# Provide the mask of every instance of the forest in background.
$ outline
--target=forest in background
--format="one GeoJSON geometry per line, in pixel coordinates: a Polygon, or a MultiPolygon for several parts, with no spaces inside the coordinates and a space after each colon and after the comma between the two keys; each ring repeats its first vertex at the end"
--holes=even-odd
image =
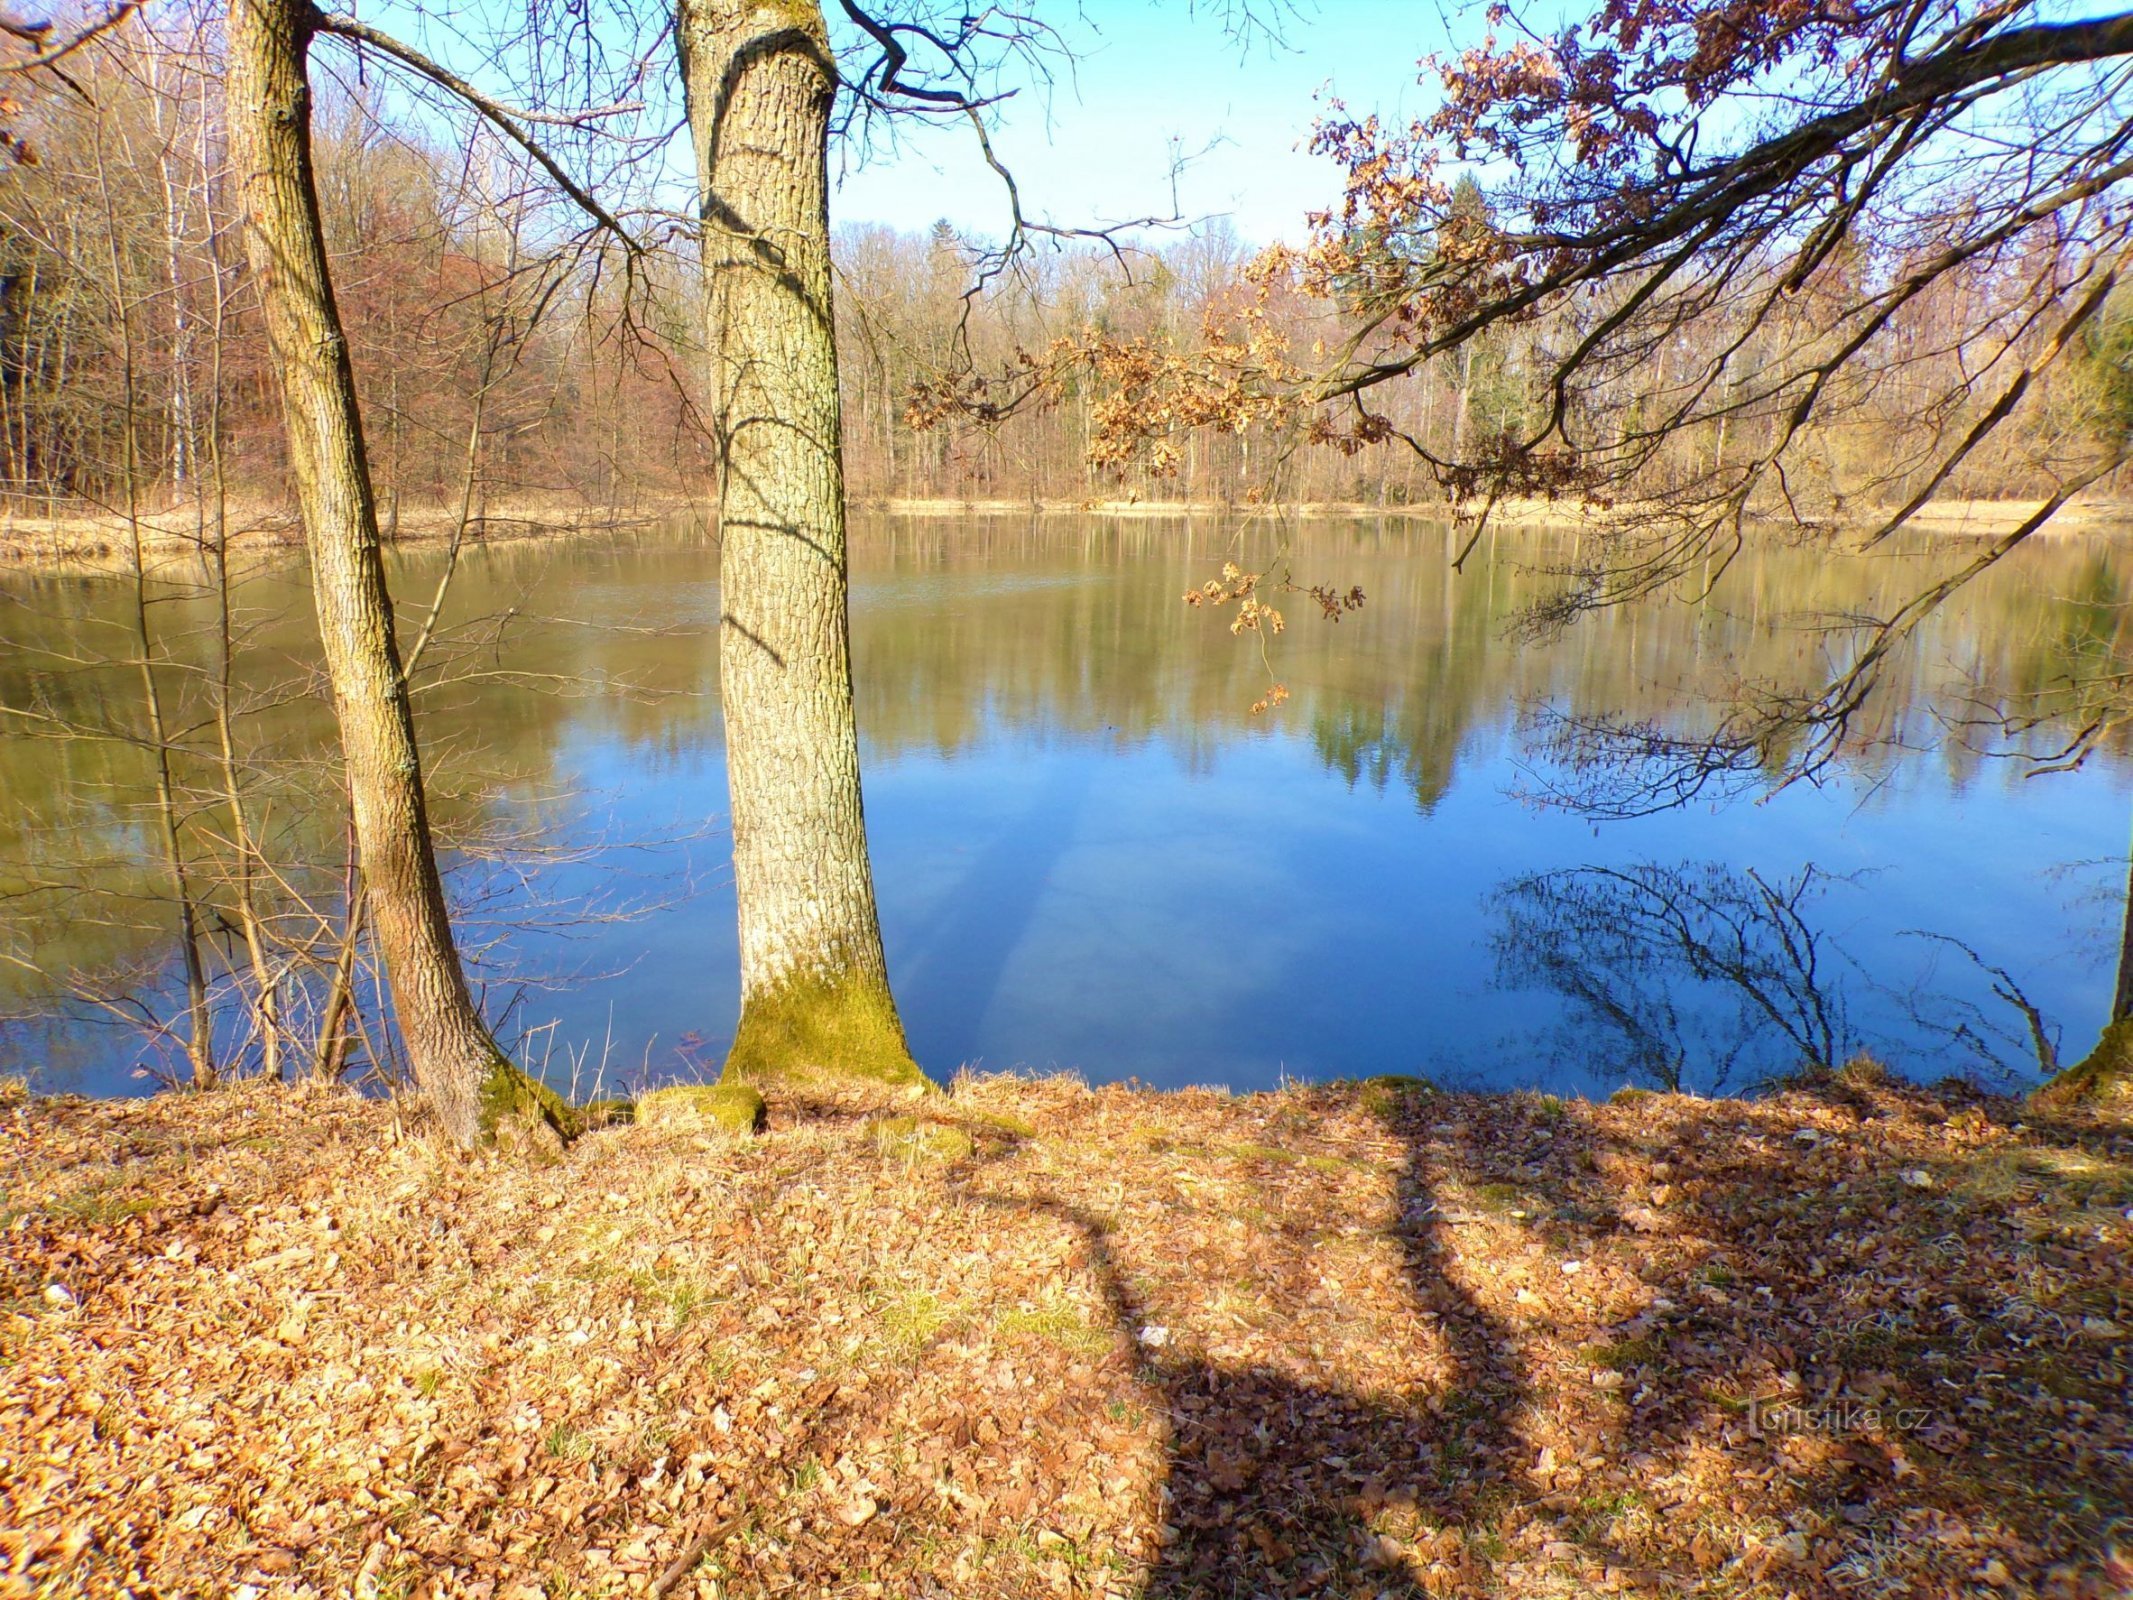
{"type": "MultiPolygon", "coordinates": [[[[693,245],[628,253],[571,232],[526,156],[484,129],[463,140],[373,82],[322,74],[315,151],[335,284],[344,313],[389,537],[402,509],[511,502],[516,514],[629,513],[702,496],[713,467],[701,415],[702,331],[692,309],[693,245]]],[[[43,94],[18,121],[36,160],[0,169],[0,504],[36,515],[147,508],[236,506],[271,519],[288,500],[281,426],[253,284],[241,257],[223,117],[217,25],[176,8],[83,54],[80,94],[43,94]]],[[[1442,501],[1427,461],[1398,441],[1315,449],[1309,418],[1242,407],[1149,452],[1108,449],[1106,409],[1134,396],[1076,356],[1097,351],[1112,380],[1142,352],[1187,345],[1251,307],[1257,328],[1292,353],[1323,347],[1341,308],[1252,279],[1253,248],[1219,218],[1116,255],[1095,245],[1028,252],[992,273],[990,247],[942,224],[915,233],[847,226],[834,237],[848,489],[860,499],[1297,501],[1400,505],[1442,501]]],[[[2047,220],[2016,251],[1943,276],[1860,355],[1814,422],[1816,471],[1788,483],[1794,512],[1826,516],[1849,500],[1893,504],[1926,481],[1936,440],[1970,420],[1949,412],[1974,347],[2028,317],[2065,248],[2047,220]]],[[[1579,319],[1563,307],[1486,331],[1372,399],[1390,428],[1455,461],[1532,424],[1579,319]]],[[[2084,330],[2082,358],[2049,371],[2044,393],[1962,459],[1937,492],[1964,499],[2037,497],[2133,415],[2120,359],[2128,318],[2107,312],[2084,330]]],[[[1717,342],[1739,344],[1723,380],[1753,396],[1759,367],[1793,361],[1855,284],[1892,271],[1856,240],[1772,317],[1734,328],[1723,305],[1579,398],[1590,424],[1631,434],[1688,384],[1717,342]]],[[[1675,431],[1645,474],[1656,493],[1716,471],[1781,425],[1775,395],[1675,431]]],[[[1487,227],[1486,202],[1469,182],[1460,199],[1470,222],[1487,227]]]]}

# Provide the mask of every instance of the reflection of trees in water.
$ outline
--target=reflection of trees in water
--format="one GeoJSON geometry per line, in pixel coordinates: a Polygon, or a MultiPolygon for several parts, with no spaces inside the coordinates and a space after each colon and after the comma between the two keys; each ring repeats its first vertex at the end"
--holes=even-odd
{"type": "MultiPolygon", "coordinates": [[[[395,1060],[398,1040],[378,1010],[362,918],[351,919],[346,794],[334,723],[317,683],[315,624],[299,566],[250,572],[232,596],[231,768],[216,745],[218,616],[214,594],[193,568],[177,562],[159,572],[152,592],[179,838],[198,913],[210,1034],[220,1070],[338,1070],[351,1035],[372,1063],[395,1060]],[[253,914],[271,956],[267,976],[278,996],[271,1024],[252,1000],[242,932],[253,914]],[[249,883],[225,818],[227,780],[240,786],[258,866],[249,883]]],[[[156,746],[131,702],[122,586],[105,579],[27,574],[0,586],[0,879],[0,1071],[110,1071],[134,1059],[167,1060],[173,1047],[169,898],[145,801],[152,798],[156,746]]],[[[558,753],[581,700],[596,694],[613,720],[635,707],[635,633],[605,649],[597,630],[528,616],[526,563],[472,560],[419,681],[429,809],[469,960],[504,955],[529,934],[569,940],[650,896],[619,847],[664,840],[585,840],[584,803],[559,784],[558,753]],[[549,881],[608,846],[600,884],[564,898],[549,881]]],[[[579,550],[561,566],[569,580],[614,564],[613,554],[579,550]]],[[[522,961],[497,962],[477,978],[531,981],[522,961]]]]}
{"type": "Polygon", "coordinates": [[[1988,999],[1982,1000],[1941,988],[1937,965],[1926,972],[1901,996],[1914,1023],[1942,1037],[1965,1066],[1982,1070],[1989,1076],[2005,1076],[2032,1062],[2041,1076],[2048,1079],[2058,1072],[2061,1028],[2037,1006],[2011,971],[1991,961],[1969,943],[1943,933],[1907,929],[1906,935],[1962,959],[1958,971],[1985,982],[1988,999]]]}
{"type": "Polygon", "coordinates": [[[1380,792],[1394,784],[1413,792],[1419,812],[1428,816],[1449,789],[1453,775],[1450,752],[1443,750],[1439,741],[1405,737],[1388,710],[1349,703],[1321,710],[1312,715],[1311,740],[1315,753],[1328,770],[1343,778],[1351,789],[1362,783],[1380,792]]]}
{"type": "MultiPolygon", "coordinates": [[[[1803,612],[1871,611],[1876,589],[1912,583],[1909,555],[1871,569],[1771,544],[1743,551],[1730,609],[1668,605],[1598,617],[1546,650],[1507,643],[1503,627],[1542,594],[1569,538],[1537,530],[1504,535],[1500,560],[1451,574],[1438,528],[1415,523],[1305,522],[1284,530],[1298,576],[1362,585],[1369,605],[1336,629],[1300,617],[1282,638],[1276,665],[1295,697],[1277,716],[1249,716],[1267,681],[1259,657],[1179,604],[1179,595],[1239,548],[1231,523],[1004,518],[876,522],[855,529],[853,627],[861,733],[877,755],[1070,742],[1155,743],[1197,771],[1248,743],[1290,739],[1347,782],[1409,793],[1426,814],[1450,791],[1470,754],[1507,731],[1522,704],[1613,711],[1667,725],[1739,681],[1818,681],[1822,665],[1790,622],[1803,612]]],[[[417,712],[434,762],[433,820],[456,842],[464,895],[482,896],[480,857],[593,747],[593,776],[692,762],[717,748],[713,564],[702,542],[667,532],[608,549],[591,543],[494,545],[468,553],[426,670],[417,712]]],[[[139,805],[151,782],[140,746],[123,738],[39,738],[11,724],[0,735],[0,947],[35,947],[48,968],[121,974],[160,971],[168,934],[139,805]]],[[[2105,604],[2116,548],[2069,542],[2027,550],[2020,567],[1969,590],[1940,617],[1878,707],[1885,744],[1858,757],[1871,777],[1998,684],[2020,694],[2063,681],[2070,658],[2096,676],[2123,658],[2121,612],[2105,604]]],[[[289,896],[332,911],[341,901],[346,839],[330,715],[314,690],[315,630],[299,567],[254,573],[238,586],[237,732],[264,848],[289,896]]],[[[0,703],[38,706],[74,729],[99,727],[127,703],[120,595],[100,579],[12,574],[0,586],[0,703]]],[[[209,607],[198,589],[175,579],[156,607],[169,666],[181,788],[206,808],[214,797],[200,687],[211,672],[209,607]]],[[[1600,1029],[1645,1070],[1682,1057],[1682,1018],[1637,1009],[1600,1029]]],[[[410,550],[396,559],[406,593],[427,594],[436,553],[410,550]]],[[[1943,744],[1951,782],[1962,784],[1980,759],[1960,739],[1943,744]]],[[[21,1009],[35,981],[0,970],[0,1009],[21,1009]]],[[[187,840],[206,857],[218,849],[205,809],[187,822],[187,840]]]]}
{"type": "Polygon", "coordinates": [[[1942,932],[1903,930],[1931,954],[1925,968],[1901,986],[1868,975],[1816,918],[1817,908],[1832,887],[1857,887],[1857,877],[1833,875],[1810,863],[1787,877],[1773,877],[1712,862],[1568,868],[1514,878],[1490,897],[1499,921],[1490,938],[1499,988],[1551,992],[1567,1003],[1569,1014],[1553,1031],[1560,1056],[1593,1074],[1674,1089],[1754,1086],[1780,1076],[1828,1076],[1879,1043],[1861,1018],[1861,1002],[1877,1001],[1902,1020],[1912,1038],[1938,1041],[1948,1068],[1997,1080],[2056,1069],[2058,1032],[2012,972],[1966,942],[1942,932]]]}
{"type": "MultiPolygon", "coordinates": [[[[1575,534],[1532,529],[1505,536],[1498,558],[1453,574],[1436,526],[1410,522],[1300,522],[1281,531],[1298,578],[1359,584],[1369,597],[1363,611],[1336,628],[1299,615],[1279,642],[1273,665],[1293,696],[1279,715],[1250,716],[1267,683],[1262,659],[1177,599],[1247,543],[1258,550],[1272,533],[1243,534],[1220,521],[975,519],[953,522],[887,522],[854,530],[854,630],[861,731],[874,751],[955,753],[1002,737],[1156,738],[1198,769],[1222,751],[1255,738],[1302,734],[1328,770],[1352,785],[1408,789],[1425,815],[1445,796],[1470,750],[1540,706],[1571,722],[1606,716],[1686,737],[1717,703],[1752,686],[1783,696],[1823,683],[1827,664],[1802,619],[1869,614],[1946,561],[1946,546],[1892,551],[1886,564],[1832,563],[1822,549],[1766,539],[1741,551],[1727,605],[1658,603],[1592,618],[1544,649],[1505,632],[1559,581],[1550,571],[1576,552],[1575,534]]],[[[2019,569],[1966,591],[1923,633],[1856,724],[1846,768],[1871,781],[1937,743],[1951,783],[1966,783],[1987,757],[1947,731],[1953,717],[2009,710],[1986,686],[2057,680],[2068,651],[2095,647],[2074,619],[2096,551],[2038,545],[2019,569]]],[[[2063,745],[2069,732],[2053,714],[2021,735],[2039,749],[2063,745]]],[[[1751,761],[1738,787],[1756,790],[1765,772],[1751,761]]]]}
{"type": "Polygon", "coordinates": [[[1788,1056],[1787,1065],[1832,1071],[1860,1045],[1834,971],[1842,959],[1806,914],[1831,878],[1811,864],[1789,878],[1774,880],[1712,862],[1673,866],[1584,867],[1519,877],[1492,896],[1502,923],[1492,937],[1499,986],[1555,991],[1573,1007],[1564,1039],[1595,1063],[1635,1079],[1678,1090],[1692,1062],[1703,1064],[1717,1086],[1774,1040],[1788,1056]]]}
{"type": "Polygon", "coordinates": [[[1996,680],[1984,663],[1971,668],[1971,684],[1948,720],[1965,744],[1993,750],[2011,743],[2040,751],[2044,771],[2079,766],[2097,751],[2123,745],[2123,731],[2133,710],[2133,616],[2108,548],[2088,551],[2080,568],[2055,575],[2054,605],[2040,629],[2039,646],[2016,659],[2011,676],[1996,680]]]}

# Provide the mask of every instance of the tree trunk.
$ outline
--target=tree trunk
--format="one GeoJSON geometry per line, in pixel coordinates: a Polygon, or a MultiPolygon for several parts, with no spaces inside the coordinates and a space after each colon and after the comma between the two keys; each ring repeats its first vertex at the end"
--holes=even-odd
{"type": "Polygon", "coordinates": [[[2130,869],[2121,930],[2121,941],[2111,1014],[2098,1043],[2084,1059],[2054,1077],[2037,1092],[2037,1099],[2044,1104],[2085,1103],[2133,1111],[2133,869],[2130,869]]]}
{"type": "Polygon", "coordinates": [[[702,197],[706,337],[711,354],[722,604],[720,653],[742,966],[742,1012],[726,1070],[731,1076],[853,1076],[908,1083],[925,1081],[909,1052],[888,984],[865,832],[849,657],[844,486],[828,248],[826,146],[836,73],[816,0],[679,0],[677,30],[702,197]]]}
{"type": "Polygon", "coordinates": [[[1461,345],[1462,366],[1454,417],[1451,454],[1455,462],[1463,460],[1469,413],[1473,365],[1473,342],[1471,338],[1461,345]]]}
{"type": "Polygon", "coordinates": [[[306,61],[315,13],[306,0],[234,0],[227,23],[229,138],[244,209],[245,242],[261,297],[282,402],[291,468],[311,556],[313,590],[342,739],[371,924],[390,980],[395,1012],[416,1078],[450,1135],[465,1145],[486,1141],[501,1114],[536,1112],[556,1120],[561,1104],[509,1066],[472,1003],[452,937],[429,828],[408,690],[397,648],[348,351],[330,283],[312,164],[306,61]]]}
{"type": "Polygon", "coordinates": [[[327,993],[321,1011],[311,1076],[321,1083],[336,1083],[345,1071],[348,1057],[349,1027],[353,1019],[356,964],[363,936],[364,902],[359,851],[351,830],[345,880],[344,917],[327,993]]]}

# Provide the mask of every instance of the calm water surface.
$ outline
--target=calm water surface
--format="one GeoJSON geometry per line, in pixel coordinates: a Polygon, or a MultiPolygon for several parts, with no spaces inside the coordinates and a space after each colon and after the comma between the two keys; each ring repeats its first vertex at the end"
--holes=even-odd
{"type": "MultiPolygon", "coordinates": [[[[1461,576],[1448,571],[1444,530],[1420,524],[1316,523],[1291,532],[1298,578],[1364,588],[1365,610],[1329,627],[1301,600],[1270,662],[1290,702],[1255,716],[1270,666],[1181,596],[1240,548],[1226,525],[1046,519],[872,523],[855,536],[853,619],[867,802],[890,965],[916,1055],[930,1069],[1030,1067],[1175,1086],[1416,1071],[1442,1081],[1600,1094],[1628,1082],[1742,1090],[1810,1055],[1872,1049],[1907,1072],[2024,1082],[2038,1070],[2024,1018],[1999,990],[2020,990],[2076,1056],[2103,1024],[2123,918],[2130,773],[2113,753],[2046,779],[1948,745],[1943,732],[1989,689],[2036,689],[2112,648],[2129,548],[2100,537],[2043,542],[1949,610],[1900,664],[1871,729],[1884,742],[1823,782],[1599,826],[1544,799],[1559,779],[1532,735],[1537,715],[1622,713],[1688,731],[1740,680],[1806,685],[1828,662],[1810,616],[1867,610],[1935,565],[1923,555],[1843,562],[1782,545],[1749,553],[1711,602],[1611,614],[1543,648],[1506,631],[1569,548],[1567,537],[1508,534],[1461,576]]],[[[738,1011],[734,912],[719,826],[726,806],[715,676],[716,552],[680,533],[597,547],[500,547],[475,553],[459,574],[421,712],[457,862],[452,876],[491,1012],[552,1077],[633,1085],[717,1063],[738,1011]]],[[[140,769],[124,751],[30,737],[0,730],[6,809],[0,879],[3,936],[54,976],[161,960],[128,881],[154,849],[140,769]]],[[[337,864],[340,826],[297,777],[329,744],[300,569],[244,584],[248,740],[276,839],[290,857],[337,864]]],[[[0,578],[0,700],[121,714],[126,684],[71,664],[119,637],[125,588],[102,579],[0,578]]],[[[45,1089],[137,1093],[135,1038],[19,971],[0,975],[0,1070],[32,1070],[45,1089]]],[[[174,588],[157,621],[181,642],[205,612],[174,588]]],[[[427,593],[437,558],[418,554],[395,572],[403,604],[427,593]]]]}

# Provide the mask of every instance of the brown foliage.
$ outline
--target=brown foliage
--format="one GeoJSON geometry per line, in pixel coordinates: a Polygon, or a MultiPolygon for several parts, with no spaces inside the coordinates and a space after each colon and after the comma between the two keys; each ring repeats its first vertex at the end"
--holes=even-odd
{"type": "Polygon", "coordinates": [[[1860,1079],[1754,1104],[1644,1095],[1613,1105],[1439,1094],[1402,1082],[1231,1096],[978,1079],[926,1112],[966,1135],[918,1164],[875,1139],[872,1104],[772,1100],[770,1132],[753,1141],[628,1127],[589,1135],[548,1168],[446,1153],[378,1103],[244,1088],[202,1099],[12,1104],[0,1260],[8,1382],[0,1395],[0,1569],[18,1592],[507,1595],[645,1592],[671,1572],[674,1594],[799,1593],[1545,1595],[2115,1595],[2128,1579],[2108,1519],[2129,1498],[2125,1250],[2133,1155],[2122,1125],[2022,1122],[2015,1107],[1860,1079]]]}

